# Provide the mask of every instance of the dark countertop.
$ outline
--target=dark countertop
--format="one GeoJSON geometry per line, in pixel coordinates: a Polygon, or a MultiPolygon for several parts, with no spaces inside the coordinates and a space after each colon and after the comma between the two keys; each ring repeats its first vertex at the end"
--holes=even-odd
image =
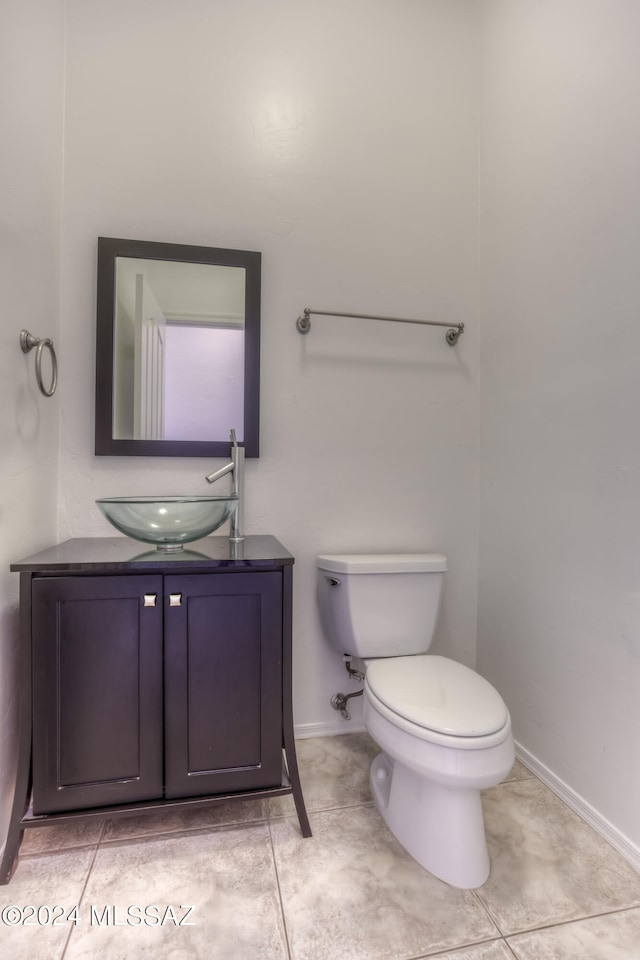
{"type": "Polygon", "coordinates": [[[10,565],[12,572],[118,571],[166,569],[196,571],[200,568],[224,567],[239,568],[244,567],[261,568],[294,564],[294,557],[272,535],[247,536],[240,544],[230,544],[228,537],[210,536],[186,545],[182,551],[165,553],[126,537],[101,538],[78,538],[65,541],[10,565]]]}

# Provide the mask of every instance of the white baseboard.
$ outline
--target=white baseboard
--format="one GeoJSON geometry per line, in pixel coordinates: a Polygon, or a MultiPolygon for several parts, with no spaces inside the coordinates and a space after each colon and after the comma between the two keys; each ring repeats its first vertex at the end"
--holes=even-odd
{"type": "Polygon", "coordinates": [[[630,865],[640,872],[640,848],[635,844],[578,794],[526,749],[516,742],[516,757],[555,794],[616,849],[630,865]]]}
{"type": "Polygon", "coordinates": [[[314,737],[333,736],[343,734],[365,732],[364,722],[360,721],[346,720],[340,719],[338,720],[329,722],[304,724],[295,725],[294,731],[296,739],[305,739],[314,737]]]}

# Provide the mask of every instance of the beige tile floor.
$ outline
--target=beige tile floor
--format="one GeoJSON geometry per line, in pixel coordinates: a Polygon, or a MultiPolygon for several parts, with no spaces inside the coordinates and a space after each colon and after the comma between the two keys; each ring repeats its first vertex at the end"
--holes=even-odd
{"type": "Polygon", "coordinates": [[[490,879],[477,891],[457,891],[429,875],[406,854],[385,827],[370,799],[367,768],[376,751],[366,733],[298,742],[298,757],[314,838],[302,840],[290,798],[220,804],[205,811],[45,828],[27,832],[19,865],[10,885],[0,888],[0,957],[4,960],[290,960],[415,960],[426,957],[464,960],[640,960],[640,877],[611,847],[517,762],[506,781],[483,795],[492,869],[490,879]],[[61,913],[28,916],[27,905],[65,908],[61,913]],[[27,922],[10,925],[17,916],[27,922]]]}

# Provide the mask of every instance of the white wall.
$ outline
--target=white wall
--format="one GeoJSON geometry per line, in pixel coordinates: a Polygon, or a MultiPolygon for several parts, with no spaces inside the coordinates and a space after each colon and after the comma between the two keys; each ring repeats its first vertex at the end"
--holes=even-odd
{"type": "MultiPolygon", "coordinates": [[[[34,353],[22,355],[18,333],[24,326],[37,336],[50,336],[58,345],[63,63],[63,1],[52,0],[7,0],[3,3],[0,36],[0,128],[3,137],[0,152],[0,289],[2,293],[2,317],[0,325],[0,845],[4,840],[14,779],[17,729],[17,677],[16,672],[18,575],[9,573],[9,564],[56,540],[58,396],[46,400],[37,390],[34,371],[34,353]]],[[[45,359],[42,372],[48,385],[49,368],[45,359]]],[[[63,356],[59,365],[64,376],[65,365],[63,356]]]]}
{"type": "Polygon", "coordinates": [[[112,534],[93,502],[101,495],[161,492],[205,492],[204,474],[216,465],[202,461],[93,457],[95,237],[105,235],[260,250],[263,254],[261,426],[261,458],[247,463],[246,532],[277,535],[295,556],[295,718],[298,726],[342,722],[329,705],[330,695],[345,686],[343,666],[321,634],[316,612],[314,558],[318,552],[435,550],[447,553],[450,565],[437,648],[471,664],[475,659],[478,435],[477,393],[476,158],[478,7],[474,0],[304,0],[183,0],[179,3],[138,0],[69,0],[65,158],[63,313],[64,380],[61,391],[60,538],[112,534]],[[466,322],[469,330],[452,350],[439,329],[318,318],[306,339],[295,331],[295,319],[305,306],[466,322]]]}
{"type": "Polygon", "coordinates": [[[640,203],[638,159],[640,155],[640,5],[634,0],[492,0],[487,5],[481,198],[484,299],[482,326],[482,437],[479,668],[501,689],[512,712],[518,741],[640,850],[638,734],[640,727],[640,443],[637,418],[640,407],[640,270],[640,203]]]}

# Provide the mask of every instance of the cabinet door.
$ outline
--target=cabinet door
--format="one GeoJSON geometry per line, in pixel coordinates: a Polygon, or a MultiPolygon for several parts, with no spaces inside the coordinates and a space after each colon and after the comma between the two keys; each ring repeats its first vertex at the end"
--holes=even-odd
{"type": "Polygon", "coordinates": [[[34,814],[116,804],[162,796],[162,580],[161,576],[131,576],[35,578],[32,587],[33,677],[33,802],[34,814]]]}
{"type": "Polygon", "coordinates": [[[165,710],[166,720],[165,771],[166,797],[175,797],[214,794],[278,785],[282,782],[281,678],[282,636],[282,578],[279,572],[218,573],[210,575],[176,576],[165,577],[165,710]]]}

